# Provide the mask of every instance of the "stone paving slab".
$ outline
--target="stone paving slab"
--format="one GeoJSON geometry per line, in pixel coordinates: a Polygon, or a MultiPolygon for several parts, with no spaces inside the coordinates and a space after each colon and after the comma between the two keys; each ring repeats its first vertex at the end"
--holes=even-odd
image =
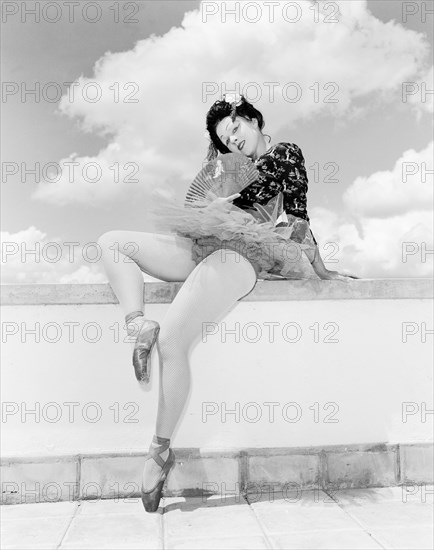
{"type": "Polygon", "coordinates": [[[294,550],[321,550],[325,549],[342,550],[364,550],[379,549],[384,548],[366,533],[360,530],[322,530],[320,531],[312,531],[303,533],[299,532],[271,537],[272,547],[277,549],[294,550]]]}
{"type": "Polygon", "coordinates": [[[361,526],[364,531],[371,533],[383,548],[422,549],[434,548],[433,525],[433,518],[434,514],[433,503],[434,492],[432,487],[412,485],[392,488],[338,491],[332,496],[342,509],[361,526]]]}
{"type": "Polygon", "coordinates": [[[205,538],[181,539],[172,539],[165,547],[166,549],[187,550],[220,550],[224,549],[239,550],[243,550],[247,549],[256,550],[269,549],[270,547],[269,542],[263,537],[244,535],[240,535],[238,536],[225,537],[205,538]]]}
{"type": "Polygon", "coordinates": [[[217,495],[206,498],[192,498],[176,497],[163,499],[156,514],[146,514],[139,499],[129,499],[13,505],[0,507],[2,522],[1,548],[6,550],[19,549],[128,549],[265,549],[379,549],[423,549],[433,548],[432,531],[433,502],[432,487],[411,487],[406,488],[350,489],[328,494],[318,490],[299,493],[264,494],[255,499],[232,495],[224,499],[217,495]]]}
{"type": "Polygon", "coordinates": [[[377,539],[382,545],[383,548],[391,549],[414,550],[432,550],[434,547],[433,533],[432,526],[417,526],[413,527],[409,526],[398,526],[386,529],[381,528],[375,530],[375,535],[377,539]]]}
{"type": "Polygon", "coordinates": [[[0,513],[2,522],[8,520],[14,520],[23,519],[23,520],[39,518],[50,518],[60,516],[72,517],[76,512],[79,506],[79,501],[74,501],[72,502],[63,502],[30,504],[8,505],[0,506],[0,513]]]}
{"type": "Polygon", "coordinates": [[[114,548],[125,549],[140,549],[158,550],[163,548],[162,525],[161,514],[147,514],[144,510],[140,499],[101,500],[82,502],[61,544],[60,548],[71,549],[75,548],[86,549],[114,548]]]}
{"type": "Polygon", "coordinates": [[[234,497],[223,499],[217,495],[206,499],[196,498],[187,499],[183,497],[165,499],[164,530],[165,541],[169,548],[174,539],[190,539],[200,537],[217,539],[224,536],[237,537],[247,534],[250,536],[261,537],[263,532],[252,509],[245,500],[234,497]]]}
{"type": "Polygon", "coordinates": [[[78,502],[59,502],[57,503],[25,504],[0,506],[1,522],[1,547],[11,549],[31,548],[38,549],[55,549],[65,533],[78,507],[78,502]]]}
{"type": "Polygon", "coordinates": [[[61,548],[70,549],[77,548],[84,549],[117,548],[128,549],[132,548],[137,549],[142,548],[152,550],[163,548],[163,545],[158,524],[153,518],[135,514],[129,515],[128,513],[109,516],[102,515],[80,516],[74,519],[62,543],[61,548]]]}
{"type": "Polygon", "coordinates": [[[267,535],[274,538],[278,535],[309,532],[314,531],[328,531],[357,530],[359,527],[352,518],[325,493],[319,490],[289,493],[281,496],[275,495],[271,502],[269,495],[262,495],[258,501],[251,503],[251,507],[267,535]]]}
{"type": "MultiPolygon", "coordinates": [[[[70,523],[70,517],[32,518],[2,521],[1,546],[4,549],[18,549],[22,548],[43,549],[50,549],[57,548],[70,523]]],[[[26,505],[17,505],[21,507],[26,505]]]]}

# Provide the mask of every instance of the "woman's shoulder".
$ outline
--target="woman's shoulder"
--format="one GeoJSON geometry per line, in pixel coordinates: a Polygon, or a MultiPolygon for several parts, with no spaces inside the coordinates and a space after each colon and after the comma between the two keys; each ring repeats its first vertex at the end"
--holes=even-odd
{"type": "Polygon", "coordinates": [[[276,149],[280,152],[288,152],[297,154],[301,151],[300,147],[296,144],[291,142],[280,142],[275,145],[276,149]]]}
{"type": "Polygon", "coordinates": [[[294,157],[298,157],[301,153],[301,149],[297,144],[289,142],[278,142],[270,147],[260,158],[265,157],[283,158],[289,160],[294,157]]]}

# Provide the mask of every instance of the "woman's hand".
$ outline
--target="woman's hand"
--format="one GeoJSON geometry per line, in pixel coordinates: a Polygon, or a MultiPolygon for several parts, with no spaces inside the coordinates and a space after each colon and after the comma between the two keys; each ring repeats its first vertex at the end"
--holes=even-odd
{"type": "Polygon", "coordinates": [[[317,246],[313,249],[306,249],[305,252],[307,256],[311,263],[313,269],[320,279],[327,280],[338,280],[342,282],[349,282],[354,279],[358,279],[358,277],[352,275],[348,275],[342,274],[336,271],[328,270],[325,266],[320,254],[317,246]]]}
{"type": "Polygon", "coordinates": [[[338,273],[340,272],[328,270],[327,269],[319,273],[317,273],[320,278],[326,280],[338,280],[344,282],[349,282],[354,279],[358,279],[357,277],[343,274],[338,273]]]}

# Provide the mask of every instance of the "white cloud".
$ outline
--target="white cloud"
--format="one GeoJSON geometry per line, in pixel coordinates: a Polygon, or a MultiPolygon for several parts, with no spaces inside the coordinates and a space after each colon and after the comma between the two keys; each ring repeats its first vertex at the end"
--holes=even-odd
{"type": "MultiPolygon", "coordinates": [[[[422,34],[405,28],[393,21],[383,23],[370,13],[365,0],[330,2],[331,7],[339,5],[340,14],[324,7],[317,23],[310,1],[300,2],[302,14],[296,23],[287,21],[277,5],[274,22],[270,22],[266,5],[256,2],[263,9],[256,24],[242,19],[238,24],[230,14],[222,24],[221,6],[231,7],[230,3],[211,2],[218,11],[203,23],[203,12],[196,10],[185,14],[181,27],[173,27],[163,36],[153,36],[137,42],[133,50],[116,53],[108,52],[95,63],[93,78],[78,77],[73,102],[66,96],[60,101],[60,112],[80,122],[84,130],[106,135],[111,142],[93,158],[73,155],[59,162],[73,161],[79,163],[76,177],[71,183],[65,169],[58,183],[40,184],[33,196],[56,204],[100,202],[113,202],[133,193],[138,200],[151,199],[153,189],[167,189],[172,185],[175,194],[181,197],[185,188],[198,171],[205,156],[207,143],[202,139],[207,108],[226,90],[231,91],[238,81],[241,90],[255,103],[255,86],[245,87],[248,83],[255,83],[261,94],[259,102],[267,121],[267,127],[273,127],[277,132],[297,120],[312,118],[323,112],[332,112],[338,120],[360,115],[360,97],[367,102],[373,97],[392,102],[401,102],[402,81],[416,81],[424,77],[429,46],[422,34]],[[100,101],[92,102],[83,98],[84,85],[96,82],[102,93],[100,101]],[[82,174],[84,164],[96,162],[101,167],[101,178],[95,182],[86,181],[94,173],[82,174]],[[295,81],[301,92],[300,101],[289,103],[287,97],[295,92],[294,86],[283,95],[284,86],[295,81]],[[134,170],[134,165],[139,166],[138,183],[128,183],[123,179],[134,170]],[[273,103],[266,83],[277,83],[273,103]],[[120,101],[115,103],[113,85],[118,82],[120,101]],[[114,164],[119,163],[120,182],[115,182],[114,164]],[[203,86],[207,83],[210,94],[203,100],[203,86]],[[129,93],[138,103],[125,102],[129,93]]],[[[286,19],[296,17],[295,12],[288,11],[286,19]]],[[[93,96],[94,88],[89,88],[89,97],[93,96]]]]}
{"type": "Polygon", "coordinates": [[[343,201],[348,210],[355,215],[384,218],[402,214],[412,211],[431,211],[433,207],[433,174],[434,145],[431,141],[424,150],[417,152],[413,149],[404,152],[391,171],[383,171],[377,172],[367,177],[358,177],[352,185],[344,192],[343,201]]]}
{"type": "Polygon", "coordinates": [[[433,233],[432,192],[433,178],[432,173],[426,175],[426,182],[421,181],[421,164],[426,161],[426,168],[432,171],[432,156],[433,142],[420,152],[412,150],[405,152],[390,171],[377,172],[366,178],[357,178],[344,194],[345,214],[337,214],[323,208],[313,208],[310,215],[312,228],[319,242],[322,255],[330,261],[325,263],[329,269],[347,271],[364,278],[409,277],[431,277],[433,273],[433,254],[429,252],[433,250],[433,233]],[[404,162],[419,167],[419,171],[406,182],[403,181],[401,169],[404,162]]]}
{"type": "MultiPolygon", "coordinates": [[[[0,232],[0,238],[2,254],[1,284],[93,284],[106,283],[108,280],[100,261],[96,261],[100,253],[99,248],[93,243],[87,243],[83,245],[67,245],[58,238],[48,238],[47,234],[32,226],[16,233],[0,232]]],[[[147,274],[143,274],[144,281],[149,282],[160,281],[147,274]]]]}
{"type": "Polygon", "coordinates": [[[414,81],[405,82],[403,85],[403,102],[407,101],[414,106],[419,120],[424,112],[433,113],[434,111],[434,96],[433,92],[434,86],[434,71],[432,65],[422,76],[414,81]]]}
{"type": "MultiPolygon", "coordinates": [[[[15,233],[1,232],[2,258],[2,284],[12,284],[17,283],[21,284],[78,283],[101,283],[107,280],[99,263],[87,263],[83,256],[83,246],[73,247],[65,246],[59,238],[47,238],[47,234],[32,226],[27,229],[15,233]]],[[[94,258],[89,248],[89,253],[84,255],[90,259],[94,258]]]]}

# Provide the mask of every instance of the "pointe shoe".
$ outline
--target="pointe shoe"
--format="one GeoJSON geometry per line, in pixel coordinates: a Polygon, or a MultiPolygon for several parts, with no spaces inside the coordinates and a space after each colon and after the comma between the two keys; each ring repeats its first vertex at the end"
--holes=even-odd
{"type": "Polygon", "coordinates": [[[165,462],[159,455],[169,448],[170,444],[170,440],[159,438],[154,435],[154,441],[157,443],[162,443],[157,447],[151,447],[145,460],[153,458],[160,467],[162,469],[158,480],[155,486],[149,491],[144,491],[142,480],[141,496],[142,502],[146,511],[150,513],[157,512],[161,498],[164,483],[170,471],[173,467],[175,463],[175,455],[172,449],[169,449],[169,454],[165,462]]]}
{"type": "Polygon", "coordinates": [[[141,383],[149,383],[151,371],[151,354],[153,346],[156,341],[160,330],[160,326],[158,322],[150,320],[145,320],[139,330],[133,353],[133,367],[134,365],[136,379],[141,383]]]}

